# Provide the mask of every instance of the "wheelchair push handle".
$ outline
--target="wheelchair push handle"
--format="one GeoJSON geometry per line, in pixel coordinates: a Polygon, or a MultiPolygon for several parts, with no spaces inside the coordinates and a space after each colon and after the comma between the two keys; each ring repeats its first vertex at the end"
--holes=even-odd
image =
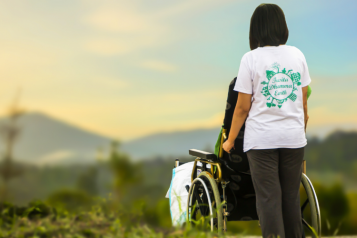
{"type": "MultiPolygon", "coordinates": [[[[226,136],[226,132],[225,129],[222,133],[222,145],[221,143],[222,150],[222,154],[223,152],[223,143],[227,141],[228,139],[227,134],[226,136]]],[[[234,148],[233,148],[228,152],[230,153],[234,151],[234,148]]]]}

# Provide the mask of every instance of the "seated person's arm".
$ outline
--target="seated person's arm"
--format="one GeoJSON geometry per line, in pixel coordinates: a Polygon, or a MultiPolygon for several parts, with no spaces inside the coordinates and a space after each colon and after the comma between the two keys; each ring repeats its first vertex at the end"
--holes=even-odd
{"type": "Polygon", "coordinates": [[[308,87],[307,90],[307,99],[310,97],[312,90],[310,86],[311,85],[306,86],[308,87]]]}
{"type": "Polygon", "coordinates": [[[302,88],[303,97],[303,101],[304,115],[305,131],[306,134],[307,123],[309,118],[307,110],[308,110],[307,102],[308,96],[308,86],[302,88]]]}
{"type": "Polygon", "coordinates": [[[230,151],[234,146],[234,142],[239,133],[240,130],[247,117],[250,110],[252,94],[247,94],[239,92],[237,101],[232,120],[232,122],[229,135],[227,141],[223,144],[223,148],[226,152],[230,153],[230,151]]]}

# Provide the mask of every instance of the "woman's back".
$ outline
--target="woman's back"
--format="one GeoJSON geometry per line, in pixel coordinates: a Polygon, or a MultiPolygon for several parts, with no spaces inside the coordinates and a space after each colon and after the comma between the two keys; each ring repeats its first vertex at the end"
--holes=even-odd
{"type": "Polygon", "coordinates": [[[252,104],[246,122],[244,145],[244,151],[251,149],[282,148],[298,148],[306,145],[306,140],[304,128],[304,113],[302,88],[308,85],[311,81],[308,70],[305,58],[302,52],[295,47],[286,45],[281,45],[277,46],[270,46],[260,47],[245,54],[242,59],[235,87],[235,90],[243,93],[252,94],[252,104]]]}
{"type": "Polygon", "coordinates": [[[229,153],[234,146],[234,142],[237,137],[242,126],[245,121],[244,144],[244,152],[246,152],[256,197],[256,206],[262,230],[263,237],[299,238],[303,237],[299,190],[302,173],[302,164],[304,156],[304,148],[306,144],[305,132],[308,119],[307,104],[308,86],[311,80],[305,58],[301,51],[294,47],[285,45],[288,39],[289,33],[282,9],[275,4],[261,4],[255,9],[250,22],[249,40],[251,51],[245,54],[242,58],[234,90],[239,92],[230,130],[227,141],[223,145],[223,149],[229,153]]]}

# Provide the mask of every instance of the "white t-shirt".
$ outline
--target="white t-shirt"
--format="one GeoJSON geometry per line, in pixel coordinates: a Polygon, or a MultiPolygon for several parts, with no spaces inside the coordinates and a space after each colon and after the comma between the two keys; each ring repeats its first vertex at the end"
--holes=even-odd
{"type": "Polygon", "coordinates": [[[298,148],[303,147],[307,144],[304,127],[304,114],[302,92],[302,87],[309,85],[311,81],[308,70],[307,64],[303,53],[295,47],[286,45],[272,46],[260,47],[245,54],[242,58],[234,90],[240,92],[248,94],[252,94],[252,105],[245,123],[244,146],[244,152],[253,149],[294,148],[298,148]]]}

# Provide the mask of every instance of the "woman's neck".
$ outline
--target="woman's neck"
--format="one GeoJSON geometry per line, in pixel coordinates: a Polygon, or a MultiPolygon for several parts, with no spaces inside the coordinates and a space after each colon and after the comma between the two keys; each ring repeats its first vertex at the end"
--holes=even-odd
{"type": "MultiPolygon", "coordinates": [[[[272,46],[270,45],[265,45],[264,47],[268,46],[272,46]]],[[[281,44],[278,46],[282,45],[286,45],[284,44],[281,44]]]]}

